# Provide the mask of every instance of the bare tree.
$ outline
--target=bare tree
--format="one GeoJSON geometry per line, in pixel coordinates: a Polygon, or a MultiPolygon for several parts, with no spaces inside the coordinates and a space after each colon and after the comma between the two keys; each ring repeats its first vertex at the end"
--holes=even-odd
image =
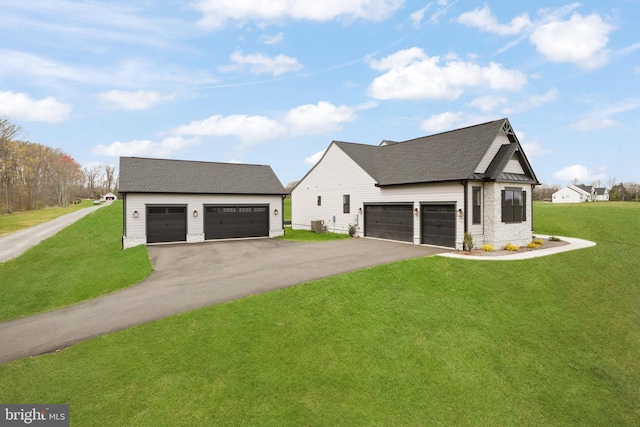
{"type": "Polygon", "coordinates": [[[89,196],[92,198],[96,196],[96,185],[101,173],[102,167],[101,165],[97,165],[91,167],[87,166],[82,169],[86,177],[89,196]]]}
{"type": "Polygon", "coordinates": [[[616,185],[616,176],[609,178],[607,182],[608,188],[611,189],[616,185]]]}
{"type": "Polygon", "coordinates": [[[0,182],[5,194],[5,205],[6,211],[10,213],[12,210],[12,186],[15,182],[16,165],[15,152],[12,146],[15,138],[22,130],[19,126],[10,122],[4,117],[0,117],[0,182]]]}
{"type": "Polygon", "coordinates": [[[287,192],[289,196],[290,194],[293,189],[299,182],[300,181],[292,181],[285,186],[285,189],[287,192]]]}
{"type": "Polygon", "coordinates": [[[106,165],[104,166],[105,176],[105,182],[106,192],[111,192],[114,181],[115,166],[111,165],[106,165]]]}

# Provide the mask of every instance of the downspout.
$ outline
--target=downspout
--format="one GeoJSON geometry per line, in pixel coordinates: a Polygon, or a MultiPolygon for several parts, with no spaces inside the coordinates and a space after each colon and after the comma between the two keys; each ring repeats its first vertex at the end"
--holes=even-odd
{"type": "Polygon", "coordinates": [[[468,180],[465,180],[460,183],[464,186],[463,205],[463,211],[464,229],[464,233],[468,233],[468,208],[467,210],[468,204],[468,180]]]}
{"type": "Polygon", "coordinates": [[[533,217],[533,210],[534,212],[533,205],[533,199],[534,201],[533,195],[535,184],[531,184],[531,197],[530,210],[531,212],[530,216],[531,224],[531,229],[532,233],[534,232],[533,217]]]}
{"type": "Polygon", "coordinates": [[[282,195],[281,204],[281,223],[283,234],[285,230],[284,209],[284,201],[287,196],[286,195],[282,195]]]}
{"type": "Polygon", "coordinates": [[[126,211],[127,213],[126,193],[122,193],[123,207],[123,223],[122,244],[122,249],[124,249],[124,239],[126,236],[126,225],[127,227],[126,218],[127,218],[126,211]]]}

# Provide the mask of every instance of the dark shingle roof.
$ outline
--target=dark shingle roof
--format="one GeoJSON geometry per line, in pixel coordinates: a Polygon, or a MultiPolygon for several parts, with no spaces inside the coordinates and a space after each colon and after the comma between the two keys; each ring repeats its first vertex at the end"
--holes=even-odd
{"type": "Polygon", "coordinates": [[[339,147],[382,186],[415,183],[462,180],[467,179],[496,179],[537,183],[535,176],[514,177],[512,173],[506,175],[501,172],[518,147],[518,143],[502,146],[498,153],[484,175],[479,177],[475,170],[488,151],[508,119],[502,119],[486,123],[393,144],[378,146],[373,146],[342,142],[334,142],[339,147]]]}
{"type": "Polygon", "coordinates": [[[285,190],[270,166],[258,165],[158,159],[131,157],[120,157],[120,165],[119,192],[124,193],[140,192],[145,193],[178,193],[211,194],[286,194],[285,190]]]}

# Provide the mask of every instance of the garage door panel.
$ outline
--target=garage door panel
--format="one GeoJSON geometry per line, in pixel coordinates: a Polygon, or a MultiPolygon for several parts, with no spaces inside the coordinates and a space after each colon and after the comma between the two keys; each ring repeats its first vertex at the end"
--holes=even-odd
{"type": "Polygon", "coordinates": [[[205,208],[205,240],[251,237],[267,237],[269,234],[269,218],[267,206],[210,206],[205,208]]]}
{"type": "Polygon", "coordinates": [[[370,205],[365,207],[365,236],[386,239],[413,242],[413,222],[412,205],[370,205]]]}
{"type": "Polygon", "coordinates": [[[186,207],[168,207],[147,207],[146,231],[147,237],[147,243],[174,242],[186,241],[187,228],[186,221],[186,207]]]}
{"type": "Polygon", "coordinates": [[[422,228],[421,236],[423,244],[427,244],[448,247],[455,247],[456,224],[455,215],[455,205],[425,205],[422,208],[421,229],[422,228]]]}

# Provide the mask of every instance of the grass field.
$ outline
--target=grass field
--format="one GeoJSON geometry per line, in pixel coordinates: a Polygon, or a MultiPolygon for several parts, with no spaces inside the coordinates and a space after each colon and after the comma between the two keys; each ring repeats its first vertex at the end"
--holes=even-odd
{"type": "Polygon", "coordinates": [[[344,234],[328,232],[318,234],[309,230],[294,230],[288,227],[286,227],[284,231],[284,236],[279,238],[286,240],[299,241],[321,241],[334,240],[347,239],[351,237],[347,234],[344,234]]]}
{"type": "Polygon", "coordinates": [[[93,206],[92,200],[84,200],[80,203],[70,205],[66,207],[54,207],[36,210],[15,212],[11,214],[4,213],[0,214],[0,236],[4,235],[26,228],[45,222],[68,213],[81,209],[93,206]]]}
{"type": "Polygon", "coordinates": [[[636,426],[640,415],[640,204],[595,203],[578,205],[535,205],[535,232],[596,240],[596,247],[530,260],[494,263],[432,257],[381,266],[183,314],[84,342],[55,354],[20,360],[0,366],[0,402],[70,403],[72,425],[95,426],[256,425],[378,426],[399,425],[451,425],[636,426]]]}
{"type": "Polygon", "coordinates": [[[104,207],[88,215],[37,246],[30,249],[19,257],[0,264],[0,282],[2,290],[2,301],[0,305],[0,321],[54,309],[99,296],[138,282],[150,274],[151,266],[146,247],[142,246],[123,251],[121,242],[122,228],[122,202],[116,201],[110,206],[104,207]]]}

